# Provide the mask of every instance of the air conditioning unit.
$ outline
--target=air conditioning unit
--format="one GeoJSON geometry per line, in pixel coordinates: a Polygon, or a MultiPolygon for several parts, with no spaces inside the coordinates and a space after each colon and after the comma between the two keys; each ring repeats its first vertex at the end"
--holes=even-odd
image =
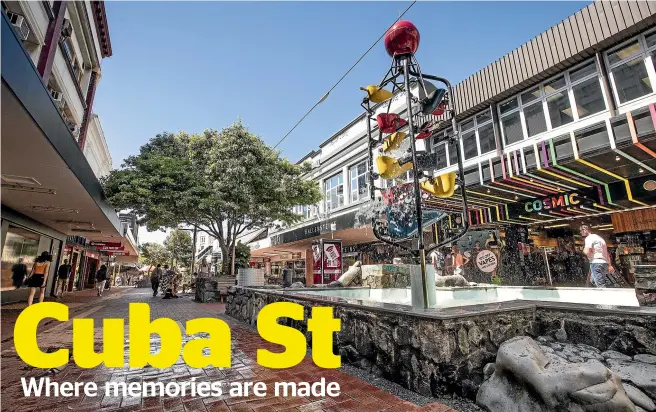
{"type": "Polygon", "coordinates": [[[56,100],[55,103],[57,107],[61,110],[65,108],[67,104],[67,103],[65,99],[61,94],[60,92],[60,96],[59,100],[56,100]]]}
{"type": "Polygon", "coordinates": [[[63,96],[61,92],[51,89],[49,89],[49,91],[51,95],[54,102],[56,103],[60,102],[63,96]]]}
{"type": "Polygon", "coordinates": [[[26,20],[22,15],[12,12],[7,12],[7,16],[15,28],[19,36],[23,41],[27,40],[30,32],[29,26],[26,20]]]}
{"type": "Polygon", "coordinates": [[[75,138],[79,137],[80,132],[80,128],[78,125],[74,124],[69,124],[69,128],[72,134],[75,138]]]}

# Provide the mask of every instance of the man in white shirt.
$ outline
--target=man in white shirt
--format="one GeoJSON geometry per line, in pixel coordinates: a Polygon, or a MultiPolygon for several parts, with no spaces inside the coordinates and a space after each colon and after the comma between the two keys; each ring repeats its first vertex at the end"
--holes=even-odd
{"type": "Polygon", "coordinates": [[[584,249],[583,251],[590,263],[590,271],[588,275],[588,284],[591,280],[594,286],[598,288],[619,287],[628,287],[623,278],[616,272],[611,263],[605,240],[598,235],[593,233],[588,225],[581,225],[580,232],[585,239],[584,249]]]}

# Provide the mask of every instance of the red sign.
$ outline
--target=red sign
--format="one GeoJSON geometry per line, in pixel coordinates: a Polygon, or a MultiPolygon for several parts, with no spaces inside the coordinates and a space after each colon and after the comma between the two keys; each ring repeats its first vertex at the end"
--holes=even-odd
{"type": "Polygon", "coordinates": [[[342,271],[342,249],[340,240],[334,240],[322,239],[312,245],[313,257],[313,274],[315,284],[327,284],[338,279],[342,271]]]}
{"type": "Polygon", "coordinates": [[[123,246],[121,242],[91,242],[90,244],[91,246],[102,247],[119,247],[123,246]]]}
{"type": "Polygon", "coordinates": [[[124,251],[125,247],[123,246],[103,246],[102,247],[98,247],[96,248],[100,251],[124,251]]]}
{"type": "Polygon", "coordinates": [[[94,259],[98,259],[98,255],[95,254],[87,251],[86,250],[85,255],[86,257],[94,259]]]}

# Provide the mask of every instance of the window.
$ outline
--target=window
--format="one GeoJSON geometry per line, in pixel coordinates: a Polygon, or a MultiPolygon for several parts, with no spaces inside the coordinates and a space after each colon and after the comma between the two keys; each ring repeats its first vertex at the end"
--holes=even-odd
{"type": "Polygon", "coordinates": [[[487,109],[461,124],[460,126],[462,139],[461,138],[464,155],[464,160],[468,160],[480,155],[487,153],[496,149],[496,143],[494,135],[494,128],[492,122],[491,110],[487,109]]]}
{"type": "Polygon", "coordinates": [[[368,198],[368,182],[369,178],[367,161],[363,161],[349,168],[350,184],[351,201],[356,202],[368,198]]]}
{"type": "MultiPolygon", "coordinates": [[[[600,112],[606,109],[596,62],[591,59],[575,68],[526,91],[498,106],[502,133],[506,146],[554,129],[564,126],[580,119],[600,112]],[[522,123],[522,112],[524,118],[522,123]]],[[[481,140],[481,150],[483,150],[483,145],[481,140]]]]}
{"type": "Polygon", "coordinates": [[[447,167],[446,143],[441,143],[436,146],[434,150],[437,154],[437,170],[439,170],[447,167]]]}
{"type": "Polygon", "coordinates": [[[206,238],[204,235],[201,235],[200,238],[200,243],[201,247],[204,247],[205,246],[206,238]]]}
{"type": "Polygon", "coordinates": [[[433,151],[437,152],[438,157],[437,162],[437,170],[450,166],[457,165],[457,144],[448,142],[447,138],[452,137],[452,129],[448,129],[447,131],[441,132],[434,136],[432,145],[433,151]]]}
{"type": "Polygon", "coordinates": [[[622,104],[652,93],[653,89],[647,69],[647,60],[652,59],[651,55],[656,46],[654,42],[656,38],[654,33],[645,36],[641,36],[630,43],[608,52],[606,56],[611,79],[614,89],[616,98],[619,104],[622,104]]]}
{"type": "Polygon", "coordinates": [[[71,37],[66,37],[61,44],[63,45],[64,53],[68,59],[73,69],[73,75],[78,84],[81,80],[83,72],[82,68],[75,53],[71,37]]]}
{"type": "Polygon", "coordinates": [[[343,179],[343,175],[340,173],[324,181],[325,191],[326,196],[325,198],[326,212],[328,213],[332,210],[344,205],[344,196],[343,179]]]}

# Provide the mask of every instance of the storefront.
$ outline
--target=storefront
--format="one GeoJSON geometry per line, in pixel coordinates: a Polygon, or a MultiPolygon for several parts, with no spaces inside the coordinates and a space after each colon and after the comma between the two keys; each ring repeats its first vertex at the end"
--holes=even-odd
{"type": "Polygon", "coordinates": [[[65,235],[59,233],[28,218],[6,208],[2,208],[2,239],[1,278],[0,283],[2,303],[24,300],[28,293],[28,289],[22,286],[17,289],[14,285],[12,268],[21,260],[27,267],[29,273],[36,257],[45,251],[52,255],[52,260],[46,286],[46,295],[50,295],[50,291],[55,287],[54,278],[59,261],[65,235]]]}

